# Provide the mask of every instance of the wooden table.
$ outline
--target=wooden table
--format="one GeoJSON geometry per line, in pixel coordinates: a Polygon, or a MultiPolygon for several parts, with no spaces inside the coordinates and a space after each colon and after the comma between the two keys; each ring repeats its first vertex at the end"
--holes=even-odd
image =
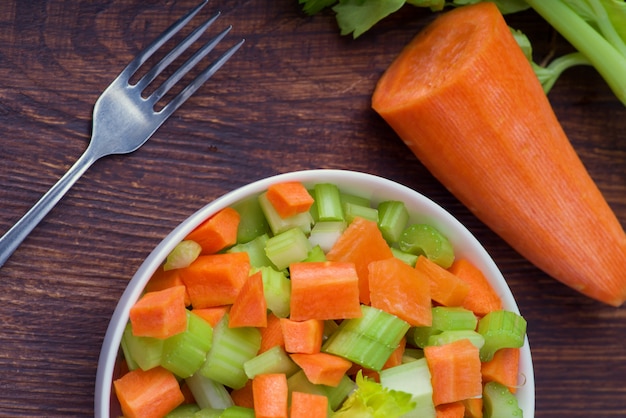
{"type": "MultiPolygon", "coordinates": [[[[0,416],[92,416],[94,384],[100,345],[117,300],[140,263],[172,228],[210,200],[247,183],[277,173],[310,168],[337,168],[369,172],[403,183],[435,200],[461,220],[487,248],[504,274],[527,321],[536,374],[536,417],[614,417],[626,415],[626,309],[608,307],[577,294],[534,268],[480,222],[435,180],[369,106],[374,84],[396,54],[434,14],[408,6],[356,41],[339,35],[333,15],[303,16],[296,0],[211,0],[203,17],[221,8],[223,15],[215,26],[234,25],[230,42],[244,36],[248,42],[228,64],[172,117],[143,148],[131,155],[110,157],[95,164],[0,270],[0,416]]],[[[0,2],[0,230],[5,231],[67,170],[87,146],[94,101],[122,68],[146,44],[197,1],[71,0],[7,1],[0,2]]],[[[569,70],[549,94],[555,110],[578,152],[622,222],[626,224],[626,112],[592,68],[569,70]]],[[[539,59],[547,54],[554,40],[558,51],[568,50],[567,43],[552,34],[550,27],[531,11],[509,17],[509,23],[529,34],[539,59]]]]}

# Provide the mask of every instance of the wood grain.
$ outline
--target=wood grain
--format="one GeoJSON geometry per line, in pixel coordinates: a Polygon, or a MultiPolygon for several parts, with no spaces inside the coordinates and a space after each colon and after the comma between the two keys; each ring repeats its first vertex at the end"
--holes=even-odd
{"type": "MultiPolygon", "coordinates": [[[[551,279],[529,264],[480,222],[436,181],[369,106],[371,93],[378,78],[397,53],[433,16],[429,11],[406,7],[357,40],[339,36],[333,15],[304,16],[295,0],[212,0],[203,16],[222,10],[215,31],[232,23],[231,42],[246,37],[246,45],[137,152],[97,162],[0,270],[0,348],[0,416],[92,416],[94,383],[100,346],[115,303],[140,263],[169,231],[197,209],[226,192],[260,178],[281,172],[324,167],[365,171],[403,183],[428,196],[457,216],[487,248],[505,275],[529,325],[528,331],[536,371],[537,417],[614,417],[626,415],[626,310],[607,307],[585,298],[551,279]]],[[[197,2],[193,1],[71,0],[1,1],[0,5],[0,229],[5,231],[63,174],[87,146],[93,102],[114,77],[143,46],[197,2]]],[[[570,138],[622,223],[626,223],[626,111],[591,67],[568,70],[549,96],[570,138]]],[[[531,37],[537,58],[570,48],[536,14],[526,11],[508,18],[510,24],[525,31],[531,37]]]]}

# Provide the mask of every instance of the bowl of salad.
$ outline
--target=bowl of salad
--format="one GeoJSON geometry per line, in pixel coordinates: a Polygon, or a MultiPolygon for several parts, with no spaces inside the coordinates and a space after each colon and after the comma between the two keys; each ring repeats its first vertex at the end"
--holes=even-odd
{"type": "Polygon", "coordinates": [[[534,373],[524,319],[505,280],[486,250],[457,219],[420,193],[385,178],[358,172],[322,169],[286,173],[256,181],[212,201],[185,220],[160,243],[137,270],[117,304],[105,336],[99,360],[95,393],[95,416],[221,416],[226,417],[283,416],[331,416],[335,417],[402,416],[435,417],[438,410],[481,411],[485,417],[534,417],[534,373]]]}

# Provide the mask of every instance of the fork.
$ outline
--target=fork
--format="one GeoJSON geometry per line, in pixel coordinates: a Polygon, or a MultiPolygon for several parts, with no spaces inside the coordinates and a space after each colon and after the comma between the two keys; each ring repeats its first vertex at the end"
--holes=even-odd
{"type": "Polygon", "coordinates": [[[195,28],[187,37],[174,47],[137,82],[131,85],[131,78],[154,53],[179,31],[188,24],[197,13],[205,6],[208,0],[204,0],[168,28],[147,47],[136,56],[119,75],[104,91],[96,101],[93,112],[93,123],[91,139],[87,148],[74,164],[40,199],[23,217],[0,238],[0,268],[28,235],[93,163],[105,156],[130,153],[141,147],[168,118],[175,111],[206,81],[229,60],[244,42],[240,41],[228,49],[205,69],[161,109],[155,110],[156,104],[193,68],[215,48],[231,29],[229,26],[202,46],[165,81],[145,99],[141,94],[161,73],[168,66],[193,44],[219,16],[219,12],[214,15],[195,28]]]}

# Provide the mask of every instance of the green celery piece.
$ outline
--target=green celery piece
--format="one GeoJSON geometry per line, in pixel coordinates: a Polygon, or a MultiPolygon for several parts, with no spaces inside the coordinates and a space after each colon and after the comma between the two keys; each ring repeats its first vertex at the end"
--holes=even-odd
{"type": "Polygon", "coordinates": [[[334,410],[338,409],[348,396],[354,390],[356,386],[355,382],[346,375],[344,375],[338,385],[334,387],[329,386],[325,385],[320,385],[324,391],[329,400],[329,408],[334,411],[334,410]]]}
{"type": "Polygon", "coordinates": [[[123,333],[122,338],[120,343],[120,347],[122,351],[122,355],[126,362],[128,369],[132,371],[140,367],[139,366],[135,360],[134,360],[132,355],[124,338],[124,334],[123,333]]]}
{"type": "Polygon", "coordinates": [[[200,407],[196,404],[184,404],[179,406],[165,416],[165,418],[195,418],[195,413],[199,411],[200,407]]]}
{"type": "Polygon", "coordinates": [[[336,321],[332,320],[325,320],[324,322],[323,335],[323,341],[326,341],[333,333],[337,331],[339,325],[336,321]]]}
{"type": "Polygon", "coordinates": [[[258,197],[252,196],[235,203],[231,207],[237,211],[240,216],[240,220],[238,228],[237,243],[246,243],[261,235],[266,234],[270,231],[269,226],[259,202],[258,197]]]}
{"type": "Polygon", "coordinates": [[[183,268],[187,267],[195,261],[202,251],[202,247],[197,242],[190,240],[183,240],[175,246],[173,250],[169,253],[162,268],[166,271],[174,269],[183,268]]]}
{"type": "Polygon", "coordinates": [[[275,346],[245,362],[243,365],[244,371],[249,379],[253,379],[256,375],[263,374],[284,374],[289,377],[301,369],[293,362],[282,346],[275,346]]]}
{"type": "Polygon", "coordinates": [[[478,322],[478,319],[473,311],[460,307],[452,307],[438,306],[432,308],[432,327],[441,331],[452,330],[475,330],[478,322]]]}
{"type": "Polygon", "coordinates": [[[261,335],[259,329],[251,327],[229,328],[228,325],[229,315],[225,314],[215,327],[213,335],[212,347],[207,354],[206,359],[200,370],[202,375],[225,385],[233,389],[238,389],[244,386],[248,379],[243,368],[243,364],[248,360],[256,356],[259,350],[261,343],[261,335]]]}
{"type": "Polygon", "coordinates": [[[327,261],[327,259],[323,249],[318,245],[315,245],[309,252],[306,259],[302,261],[305,262],[322,262],[327,261]]]}
{"type": "Polygon", "coordinates": [[[336,15],[336,19],[339,26],[341,35],[347,35],[352,33],[354,40],[368,30],[379,21],[400,9],[404,4],[406,0],[389,0],[385,1],[375,0],[342,0],[332,8],[336,15]]]}
{"type": "Polygon", "coordinates": [[[418,258],[418,256],[417,255],[408,253],[394,247],[390,247],[391,251],[394,256],[412,267],[415,267],[416,262],[418,258]]]}
{"type": "Polygon", "coordinates": [[[303,212],[287,218],[282,218],[276,211],[271,203],[266,197],[267,191],[258,196],[258,202],[270,227],[270,231],[275,235],[279,234],[293,228],[300,228],[305,234],[309,234],[314,220],[310,212],[303,212]]]}
{"type": "Polygon", "coordinates": [[[411,361],[420,360],[418,359],[424,358],[424,353],[422,349],[416,348],[406,347],[404,353],[403,357],[401,362],[406,363],[411,361]]]}
{"type": "Polygon", "coordinates": [[[163,344],[164,340],[150,337],[141,337],[133,335],[132,331],[132,327],[129,321],[124,331],[122,339],[122,347],[127,347],[124,351],[126,359],[130,369],[132,370],[138,367],[143,370],[147,370],[160,365],[163,351],[163,344]]]}
{"type": "Polygon", "coordinates": [[[431,382],[431,375],[425,357],[417,360],[407,363],[385,369],[380,372],[380,382],[383,387],[393,390],[403,391],[411,394],[411,399],[415,404],[415,408],[402,417],[409,418],[436,418],[436,412],[432,397],[433,390],[431,382]]]}
{"type": "Polygon", "coordinates": [[[347,227],[347,223],[344,221],[319,221],[313,226],[309,236],[309,240],[313,246],[319,245],[324,252],[328,252],[347,227]]]}
{"type": "Polygon", "coordinates": [[[389,243],[394,243],[398,241],[402,233],[406,227],[409,220],[409,214],[405,204],[401,201],[390,200],[381,202],[378,206],[378,225],[385,240],[389,243]]]}
{"type": "Polygon", "coordinates": [[[255,418],[255,414],[254,409],[235,405],[225,409],[221,414],[219,418],[255,418]]]}
{"type": "Polygon", "coordinates": [[[318,221],[344,221],[343,209],[342,208],[340,192],[336,185],[329,183],[320,183],[315,185],[313,190],[314,194],[315,204],[317,212],[318,221]]]}
{"type": "Polygon", "coordinates": [[[324,385],[315,384],[311,383],[306,376],[303,370],[300,370],[287,378],[287,382],[288,390],[290,397],[293,392],[300,392],[319,395],[326,396],[326,392],[322,386],[324,385]]]}
{"type": "Polygon", "coordinates": [[[382,310],[366,305],[361,305],[362,316],[358,318],[354,318],[342,321],[337,331],[346,330],[368,337],[385,345],[396,347],[409,328],[408,323],[394,315],[382,310]]]}
{"type": "Polygon", "coordinates": [[[520,348],[524,343],[527,325],[526,321],[522,316],[510,311],[501,310],[490,312],[478,321],[477,332],[483,336],[486,341],[480,351],[480,358],[482,362],[491,360],[495,352],[502,348],[520,348]]]}
{"type": "Polygon", "coordinates": [[[428,327],[411,327],[407,333],[407,342],[412,345],[421,349],[428,346],[428,342],[430,337],[441,333],[443,331],[432,327],[428,327]]]}
{"type": "Polygon", "coordinates": [[[439,230],[432,226],[427,224],[413,224],[406,228],[401,235],[398,244],[400,250],[417,255],[423,254],[429,259],[444,268],[449,268],[454,260],[454,250],[450,242],[439,230]]]}
{"type": "Polygon", "coordinates": [[[295,227],[267,239],[265,250],[267,256],[276,267],[280,270],[287,268],[291,263],[300,262],[306,259],[309,252],[313,247],[304,232],[299,227],[295,227]]]}
{"type": "Polygon", "coordinates": [[[372,206],[371,201],[369,198],[353,194],[342,192],[340,192],[340,199],[342,206],[346,204],[352,204],[364,207],[371,208],[372,206]]]}
{"type": "Polygon", "coordinates": [[[493,381],[486,384],[483,391],[483,404],[484,418],[523,418],[523,411],[519,406],[517,398],[510,391],[506,386],[498,382],[493,381]]]}
{"type": "Polygon", "coordinates": [[[201,409],[211,408],[221,410],[234,405],[234,403],[228,391],[224,385],[202,375],[202,373],[195,373],[194,375],[184,380],[194,397],[197,404],[201,409]]]}
{"type": "Polygon", "coordinates": [[[229,253],[240,252],[244,252],[248,253],[250,259],[250,263],[252,267],[272,266],[273,265],[265,253],[265,248],[269,235],[265,233],[247,242],[238,244],[237,244],[226,251],[229,253]]]}
{"type": "Polygon", "coordinates": [[[363,218],[370,221],[374,222],[378,222],[378,210],[375,208],[368,207],[353,203],[348,202],[343,204],[344,216],[347,222],[350,223],[357,217],[363,218]]]}
{"type": "Polygon", "coordinates": [[[211,408],[203,408],[195,413],[192,418],[219,418],[223,415],[221,414],[225,411],[223,409],[211,408]]]}
{"type": "Polygon", "coordinates": [[[480,350],[484,346],[485,340],[483,336],[475,331],[471,330],[447,330],[435,335],[429,336],[427,344],[429,346],[439,346],[451,343],[460,340],[465,339],[469,340],[472,344],[480,350]]]}
{"type": "Polygon", "coordinates": [[[286,276],[283,271],[278,271],[271,267],[266,266],[252,271],[261,271],[263,284],[264,296],[267,304],[267,308],[278,317],[283,318],[289,317],[290,308],[291,286],[291,282],[286,276]]]}
{"type": "Polygon", "coordinates": [[[186,378],[191,376],[201,367],[212,344],[213,329],[209,323],[191,311],[187,310],[187,327],[186,331],[165,339],[163,343],[163,351],[161,359],[161,366],[162,366],[181,378],[186,378]]]}

